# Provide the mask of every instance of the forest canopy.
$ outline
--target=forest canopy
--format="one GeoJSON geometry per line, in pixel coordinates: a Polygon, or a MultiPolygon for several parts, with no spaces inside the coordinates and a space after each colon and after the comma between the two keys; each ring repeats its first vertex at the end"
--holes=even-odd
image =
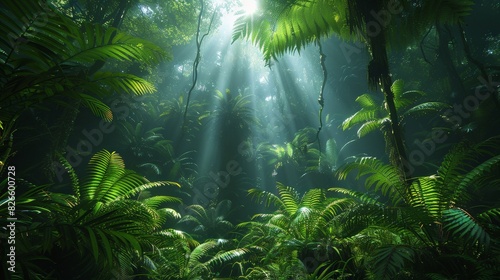
{"type": "Polygon", "coordinates": [[[500,273],[500,150],[500,26],[494,24],[500,15],[500,2],[480,0],[238,0],[28,0],[0,2],[0,186],[1,254],[4,279],[406,279],[495,279],[500,273]]]}

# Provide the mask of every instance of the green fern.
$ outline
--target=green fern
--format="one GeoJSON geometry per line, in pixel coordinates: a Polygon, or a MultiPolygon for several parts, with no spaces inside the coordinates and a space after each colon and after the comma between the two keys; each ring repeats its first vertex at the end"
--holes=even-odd
{"type": "Polygon", "coordinates": [[[240,14],[234,25],[233,34],[233,42],[238,39],[243,38],[249,39],[262,50],[265,59],[268,64],[271,59],[278,57],[286,52],[300,51],[306,45],[314,41],[321,36],[325,36],[335,32],[340,32],[346,22],[342,22],[344,10],[340,7],[344,4],[339,2],[334,6],[328,0],[306,1],[299,0],[297,1],[262,1],[261,8],[265,13],[253,15],[240,14]]]}
{"type": "MultiPolygon", "coordinates": [[[[266,63],[286,53],[299,52],[304,46],[324,37],[328,37],[334,34],[345,40],[357,40],[362,41],[369,33],[366,29],[367,18],[363,8],[368,4],[362,2],[342,0],[338,1],[316,0],[275,1],[267,0],[260,3],[261,12],[253,15],[248,15],[243,12],[238,16],[233,28],[233,41],[240,39],[248,39],[262,50],[266,63]]],[[[387,45],[391,47],[402,47],[411,43],[436,23],[454,24],[462,21],[470,11],[474,1],[469,0],[451,1],[443,0],[422,1],[421,5],[416,5],[411,1],[398,1],[403,10],[399,13],[393,14],[389,23],[385,28],[387,33],[387,45]]],[[[381,8],[390,5],[390,1],[380,1],[381,8]]]]}
{"type": "Polygon", "coordinates": [[[54,100],[61,96],[66,96],[78,101],[82,100],[84,105],[89,107],[93,112],[109,121],[112,117],[111,110],[98,99],[115,91],[136,94],[143,94],[155,92],[154,86],[145,80],[133,75],[122,73],[109,73],[96,71],[89,64],[99,60],[104,61],[112,59],[120,61],[140,61],[150,64],[156,63],[165,58],[167,54],[157,46],[147,41],[129,35],[114,29],[85,23],[81,26],[43,2],[32,0],[17,2],[4,2],[0,11],[0,28],[5,31],[0,38],[0,69],[4,76],[0,84],[3,93],[0,102],[9,110],[1,110],[0,119],[3,123],[8,123],[18,114],[27,108],[40,104],[46,100],[54,100]]]}
{"type": "Polygon", "coordinates": [[[397,275],[402,273],[407,264],[415,261],[414,258],[415,253],[413,249],[409,246],[401,245],[385,245],[387,246],[382,246],[376,249],[372,257],[374,261],[372,271],[375,276],[375,279],[395,279],[397,275]]]}
{"type": "Polygon", "coordinates": [[[94,155],[89,162],[88,169],[88,175],[79,190],[82,200],[93,201],[97,201],[105,203],[129,197],[141,191],[149,188],[167,185],[174,185],[180,187],[177,183],[165,181],[166,182],[150,182],[146,179],[133,171],[125,169],[124,163],[121,157],[117,153],[104,150],[94,155]]]}
{"type": "Polygon", "coordinates": [[[451,208],[444,211],[443,214],[444,229],[449,231],[455,236],[459,238],[463,238],[471,244],[477,244],[482,246],[489,247],[491,238],[484,228],[480,225],[477,222],[471,215],[464,210],[460,208],[451,208]]]}
{"type": "Polygon", "coordinates": [[[376,191],[381,191],[383,195],[387,195],[392,198],[394,202],[396,202],[403,198],[399,195],[403,192],[403,186],[397,168],[391,165],[388,165],[375,158],[368,157],[364,157],[355,160],[354,162],[348,163],[343,166],[337,171],[337,175],[340,180],[346,179],[347,175],[354,171],[357,171],[355,178],[358,179],[364,176],[367,176],[365,180],[365,186],[368,188],[372,188],[376,191]]]}
{"type": "MultiPolygon", "coordinates": [[[[350,129],[356,125],[361,124],[357,132],[358,137],[360,138],[374,131],[379,130],[384,131],[386,124],[390,123],[389,113],[386,108],[386,104],[377,104],[374,98],[368,94],[363,94],[356,98],[356,102],[361,106],[361,109],[343,121],[342,128],[344,130],[350,129]]],[[[451,107],[448,104],[440,102],[426,102],[414,105],[420,98],[426,95],[424,92],[415,90],[404,91],[404,81],[399,79],[393,82],[391,89],[394,95],[394,102],[397,110],[401,118],[399,122],[403,123],[406,118],[438,112],[451,107]]]]}

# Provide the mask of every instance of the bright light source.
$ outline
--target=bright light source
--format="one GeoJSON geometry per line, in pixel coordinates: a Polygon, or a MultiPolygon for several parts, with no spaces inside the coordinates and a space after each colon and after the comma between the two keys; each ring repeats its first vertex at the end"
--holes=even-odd
{"type": "Polygon", "coordinates": [[[248,15],[254,14],[257,11],[258,7],[257,0],[242,0],[241,2],[243,11],[248,15]]]}

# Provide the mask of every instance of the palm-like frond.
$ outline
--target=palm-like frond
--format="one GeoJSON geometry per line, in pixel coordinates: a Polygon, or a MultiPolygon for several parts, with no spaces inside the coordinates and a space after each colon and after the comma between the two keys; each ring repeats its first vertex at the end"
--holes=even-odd
{"type": "Polygon", "coordinates": [[[301,200],[301,205],[309,208],[317,208],[325,201],[326,197],[324,191],[320,189],[311,189],[306,192],[303,196],[301,200]]]}
{"type": "Polygon", "coordinates": [[[83,105],[87,107],[97,116],[98,116],[107,121],[112,121],[113,119],[113,115],[111,110],[109,106],[108,106],[98,99],[92,96],[85,94],[81,93],[80,95],[79,93],[80,101],[81,99],[83,105]]]}
{"type": "Polygon", "coordinates": [[[384,126],[384,124],[390,122],[389,118],[381,118],[383,119],[370,120],[365,122],[361,125],[357,131],[357,136],[360,138],[372,132],[377,130],[381,130],[384,126]]]}
{"type": "Polygon", "coordinates": [[[283,203],[279,197],[272,193],[258,189],[254,188],[249,190],[248,189],[248,194],[253,198],[257,199],[260,203],[263,203],[268,207],[272,204],[279,207],[280,208],[285,207],[283,203]]]}
{"type": "Polygon", "coordinates": [[[345,1],[337,1],[333,6],[331,1],[324,0],[308,1],[304,0],[288,1],[273,1],[267,0],[261,2],[262,13],[251,15],[247,15],[243,11],[235,21],[233,32],[233,42],[238,39],[242,38],[249,39],[260,48],[267,63],[272,59],[277,57],[287,52],[299,51],[306,45],[316,40],[321,36],[326,36],[333,32],[342,33],[348,36],[345,28],[344,13],[345,1]]]}
{"type": "Polygon", "coordinates": [[[75,40],[73,44],[67,47],[63,63],[68,62],[93,62],[97,60],[104,60],[111,58],[123,61],[131,61],[140,60],[149,63],[156,63],[164,58],[165,52],[159,46],[139,38],[124,33],[114,28],[106,28],[102,26],[88,23],[85,23],[82,28],[84,33],[74,28],[78,26],[68,24],[69,33],[75,40]]]}
{"type": "MultiPolygon", "coordinates": [[[[361,124],[361,125],[357,132],[358,137],[360,138],[376,130],[384,130],[385,125],[390,123],[389,114],[385,103],[377,105],[375,99],[369,94],[363,94],[356,98],[356,102],[361,106],[361,109],[343,121],[342,128],[344,130],[350,129],[356,125],[361,124]]],[[[400,79],[392,83],[391,90],[394,95],[394,101],[396,109],[401,117],[401,121],[407,117],[423,115],[430,113],[434,113],[450,107],[448,104],[440,102],[426,102],[414,105],[420,98],[426,95],[425,92],[416,90],[404,91],[404,81],[400,79]]]]}
{"type": "Polygon", "coordinates": [[[199,205],[191,205],[186,208],[190,213],[182,217],[179,221],[179,223],[189,223],[194,224],[193,232],[200,234],[205,238],[219,238],[224,237],[231,232],[234,227],[232,223],[226,220],[229,216],[232,204],[230,200],[222,200],[215,206],[210,206],[210,207],[199,205]]]}
{"type": "Polygon", "coordinates": [[[413,181],[409,188],[409,204],[413,207],[421,211],[426,213],[430,216],[434,218],[434,221],[439,220],[443,212],[448,206],[447,201],[443,201],[442,192],[440,191],[440,187],[438,183],[438,179],[434,176],[427,177],[423,177],[413,181]]]}
{"type": "Polygon", "coordinates": [[[497,159],[491,159],[482,164],[475,167],[480,157],[485,155],[498,148],[488,149],[488,152],[482,151],[482,144],[472,145],[464,142],[457,145],[446,155],[437,172],[442,195],[444,198],[450,202],[450,207],[454,206],[455,203],[464,203],[468,198],[468,188],[472,187],[469,183],[477,179],[478,176],[483,173],[497,163],[497,159]],[[467,179],[463,182],[464,174],[467,179]],[[473,172],[469,174],[473,170],[473,172]]]}
{"type": "Polygon", "coordinates": [[[142,204],[143,203],[149,207],[153,208],[157,208],[163,203],[172,203],[172,202],[176,203],[180,203],[181,201],[179,198],[170,196],[154,196],[142,200],[142,204]]]}
{"type": "Polygon", "coordinates": [[[376,279],[394,279],[399,273],[403,273],[403,270],[407,263],[414,262],[414,257],[415,253],[410,246],[400,245],[388,245],[377,248],[372,257],[374,259],[373,270],[376,279]]]}
{"type": "Polygon", "coordinates": [[[114,183],[118,181],[121,177],[125,176],[125,166],[121,156],[114,152],[113,153],[103,150],[93,155],[88,165],[88,175],[87,180],[83,182],[79,192],[82,199],[91,200],[98,198],[104,198],[98,193],[105,194],[107,190],[111,190],[114,183]]]}
{"type": "Polygon", "coordinates": [[[166,53],[157,46],[145,40],[134,37],[114,29],[86,23],[81,26],[43,2],[29,0],[20,2],[4,2],[0,11],[0,28],[6,31],[0,38],[0,70],[3,74],[0,84],[3,93],[0,102],[9,107],[0,116],[2,122],[9,122],[13,116],[26,108],[40,103],[47,99],[56,98],[64,95],[84,102],[93,112],[107,120],[111,119],[111,111],[96,97],[108,94],[113,90],[135,94],[143,94],[155,91],[154,85],[136,76],[123,73],[104,73],[92,68],[91,63],[113,59],[120,61],[140,61],[150,64],[155,63],[166,57],[166,53]]]}
{"type": "Polygon", "coordinates": [[[479,244],[477,245],[488,247],[491,239],[488,233],[472,216],[463,209],[459,208],[451,208],[444,211],[443,214],[444,229],[447,230],[459,238],[462,238],[471,244],[479,244]]]}
{"type": "Polygon", "coordinates": [[[295,213],[296,213],[299,208],[300,198],[299,199],[299,194],[292,188],[284,185],[278,182],[277,187],[280,197],[280,198],[284,207],[282,210],[291,215],[295,213]]]}
{"type": "Polygon", "coordinates": [[[363,94],[356,98],[356,102],[361,105],[361,109],[357,112],[343,121],[342,126],[343,130],[348,129],[355,125],[366,121],[378,119],[384,115],[381,111],[380,105],[377,105],[375,101],[371,95],[367,94],[363,94]]]}
{"type": "Polygon", "coordinates": [[[329,188],[328,191],[336,192],[339,193],[353,197],[359,200],[361,203],[368,204],[376,205],[381,207],[384,205],[380,202],[374,197],[368,193],[364,193],[351,190],[343,188],[329,188]]]}
{"type": "Polygon", "coordinates": [[[404,112],[401,116],[403,118],[411,117],[415,116],[419,116],[442,111],[451,107],[449,104],[441,102],[425,102],[420,104],[419,104],[410,108],[404,112]]]}
{"type": "Polygon", "coordinates": [[[461,193],[467,189],[472,187],[473,190],[479,190],[481,185],[479,181],[484,179],[486,175],[489,175],[493,168],[499,165],[500,161],[500,155],[497,155],[490,158],[479,164],[463,176],[460,183],[454,192],[455,194],[451,199],[455,201],[459,200],[461,193]]]}
{"type": "Polygon", "coordinates": [[[141,191],[154,187],[168,185],[181,186],[177,183],[165,181],[155,182],[149,182],[148,180],[131,170],[126,170],[123,160],[116,152],[111,152],[103,150],[94,155],[89,162],[88,169],[88,175],[81,186],[79,190],[82,200],[93,201],[98,201],[104,203],[129,197],[141,191]]]}
{"type": "MultiPolygon", "coordinates": [[[[356,39],[360,40],[373,32],[366,29],[368,19],[369,9],[364,10],[368,4],[361,1],[296,0],[292,1],[277,1],[267,0],[261,2],[261,8],[263,12],[251,15],[242,12],[236,21],[233,30],[233,41],[242,38],[249,39],[262,50],[266,63],[287,52],[299,51],[306,45],[322,37],[327,37],[334,33],[344,39],[351,40],[356,39]]],[[[416,4],[412,1],[398,1],[398,7],[402,7],[402,11],[391,15],[391,20],[385,25],[387,36],[387,45],[392,46],[405,46],[417,38],[431,26],[437,22],[451,24],[459,23],[470,11],[473,4],[471,0],[450,1],[444,0],[436,1],[432,0],[416,4]]],[[[386,7],[394,4],[389,1],[379,1],[380,7],[386,7]]]]}
{"type": "Polygon", "coordinates": [[[373,187],[375,191],[381,191],[383,195],[388,195],[396,201],[401,199],[402,184],[399,173],[396,167],[384,163],[376,158],[368,157],[362,157],[339,168],[337,172],[338,177],[342,180],[346,178],[348,174],[354,171],[357,171],[355,179],[357,179],[367,175],[365,185],[368,189],[373,187]]]}
{"type": "MultiPolygon", "coordinates": [[[[130,74],[113,72],[97,72],[93,77],[92,82],[97,86],[104,87],[104,88],[108,87],[112,89],[117,92],[123,92],[136,95],[141,95],[153,93],[157,90],[154,85],[142,78],[130,74]]],[[[94,84],[89,85],[90,89],[95,89],[94,84]]],[[[102,88],[101,90],[98,92],[102,92],[102,88]]]]}

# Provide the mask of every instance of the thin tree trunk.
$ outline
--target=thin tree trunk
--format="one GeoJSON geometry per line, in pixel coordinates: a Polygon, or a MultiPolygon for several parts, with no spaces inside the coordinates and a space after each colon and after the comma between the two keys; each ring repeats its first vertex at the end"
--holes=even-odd
{"type": "MultiPolygon", "coordinates": [[[[369,85],[373,90],[380,86],[384,94],[386,108],[389,112],[390,124],[390,130],[389,137],[392,139],[386,139],[393,147],[393,151],[390,151],[390,159],[392,163],[399,168],[403,180],[406,184],[411,171],[408,167],[409,162],[404,143],[402,130],[401,129],[394,99],[394,94],[391,89],[392,81],[390,74],[386,43],[385,28],[380,24],[379,32],[375,32],[372,36],[368,36],[368,40],[372,57],[368,67],[368,75],[369,85]]],[[[382,8],[383,1],[375,1],[371,0],[365,3],[367,5],[363,13],[365,23],[370,23],[377,22],[373,15],[373,11],[380,11],[382,8]]],[[[365,27],[368,33],[373,26],[366,24],[365,27]]]]}
{"type": "Polygon", "coordinates": [[[450,41],[450,34],[447,32],[446,27],[440,24],[436,24],[436,28],[438,35],[439,39],[438,52],[438,60],[445,66],[451,90],[457,94],[461,97],[465,97],[465,90],[461,79],[453,63],[448,45],[450,41]]]}

